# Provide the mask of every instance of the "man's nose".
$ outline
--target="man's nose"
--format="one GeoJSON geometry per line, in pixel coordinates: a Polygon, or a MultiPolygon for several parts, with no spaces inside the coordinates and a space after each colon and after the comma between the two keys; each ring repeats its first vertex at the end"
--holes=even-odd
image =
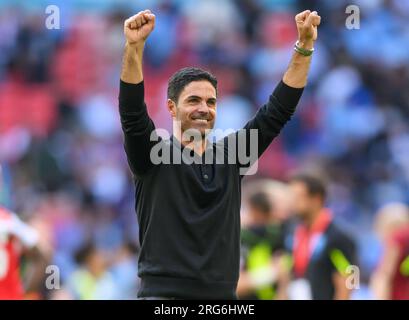
{"type": "Polygon", "coordinates": [[[199,108],[198,106],[197,112],[204,114],[207,114],[209,111],[209,109],[206,103],[207,102],[202,102],[201,104],[200,102],[199,108]]]}

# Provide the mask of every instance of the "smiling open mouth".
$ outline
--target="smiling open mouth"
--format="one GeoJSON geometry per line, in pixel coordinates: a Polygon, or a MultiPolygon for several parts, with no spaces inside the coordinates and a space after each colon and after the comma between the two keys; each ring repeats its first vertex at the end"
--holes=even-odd
{"type": "Polygon", "coordinates": [[[205,119],[193,119],[191,120],[197,123],[206,123],[209,121],[205,119]]]}

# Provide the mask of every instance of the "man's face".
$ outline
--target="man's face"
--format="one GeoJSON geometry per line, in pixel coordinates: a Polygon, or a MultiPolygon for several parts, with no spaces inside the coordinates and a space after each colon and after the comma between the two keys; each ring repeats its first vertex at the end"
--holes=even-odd
{"type": "Polygon", "coordinates": [[[184,88],[180,95],[176,105],[170,101],[167,101],[174,120],[179,121],[182,133],[189,129],[195,129],[199,131],[202,137],[212,129],[213,129],[216,117],[216,90],[209,81],[193,81],[184,88]]]}
{"type": "Polygon", "coordinates": [[[249,212],[250,220],[251,224],[260,226],[261,225],[265,225],[269,223],[270,222],[270,218],[269,213],[262,212],[262,211],[256,208],[252,208],[250,205],[249,212]]]}
{"type": "Polygon", "coordinates": [[[291,198],[292,196],[291,207],[292,211],[301,219],[306,219],[310,213],[317,209],[320,205],[320,200],[318,196],[314,196],[310,195],[307,188],[304,183],[298,181],[290,182],[291,198]]]}

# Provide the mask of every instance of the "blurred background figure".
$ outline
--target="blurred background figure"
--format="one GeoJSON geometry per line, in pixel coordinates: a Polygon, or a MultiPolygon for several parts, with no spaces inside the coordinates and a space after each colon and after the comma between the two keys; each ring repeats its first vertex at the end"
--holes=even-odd
{"type": "Polygon", "coordinates": [[[375,273],[373,274],[372,281],[373,291],[377,299],[409,300],[409,210],[407,205],[400,203],[391,203],[381,208],[377,214],[375,225],[376,230],[383,244],[383,254],[375,273]]]}
{"type": "Polygon", "coordinates": [[[40,299],[43,286],[45,275],[44,271],[47,265],[48,260],[46,256],[38,247],[38,233],[31,227],[19,219],[17,215],[0,206],[0,300],[5,299],[10,300],[33,299],[40,299]],[[24,263],[21,262],[24,257],[24,263]]]}
{"type": "Polygon", "coordinates": [[[290,299],[318,299],[322,300],[339,299],[345,300],[350,298],[350,291],[354,288],[348,288],[347,277],[349,273],[349,267],[356,264],[356,248],[353,239],[338,226],[333,217],[333,213],[325,206],[326,196],[326,188],[321,180],[311,175],[302,174],[291,177],[290,186],[292,194],[292,209],[300,223],[296,226],[290,242],[293,254],[293,271],[295,280],[290,284],[288,292],[290,299]]]}
{"type": "MultiPolygon", "coordinates": [[[[42,248],[39,239],[39,234],[37,230],[28,224],[24,222],[14,213],[4,207],[0,206],[0,300],[41,299],[44,286],[43,284],[45,276],[44,270],[50,261],[50,257],[42,248]]],[[[0,164],[0,194],[4,189],[3,174],[2,167],[0,164]]]]}
{"type": "Polygon", "coordinates": [[[138,270],[137,259],[134,257],[138,255],[139,249],[131,242],[125,242],[120,249],[116,254],[116,258],[114,259],[114,263],[111,269],[111,271],[115,281],[116,287],[118,287],[118,299],[131,300],[136,299],[136,296],[140,282],[138,275],[138,270]]]}
{"type": "Polygon", "coordinates": [[[259,181],[251,182],[245,185],[243,194],[245,195],[244,203],[243,226],[241,233],[242,247],[242,260],[241,269],[237,292],[240,299],[258,299],[262,300],[285,299],[286,282],[288,279],[285,268],[286,257],[283,251],[284,220],[288,215],[289,199],[287,186],[283,183],[275,181],[261,180],[259,181]]]}
{"type": "Polygon", "coordinates": [[[108,270],[106,258],[103,251],[97,248],[92,244],[88,244],[80,249],[76,256],[79,267],[68,279],[66,286],[66,290],[71,294],[72,298],[80,300],[93,300],[100,299],[105,300],[118,298],[116,295],[119,291],[115,289],[116,284],[112,275],[108,270]]]}
{"type": "MultiPolygon", "coordinates": [[[[408,1],[358,0],[353,2],[360,7],[360,29],[347,30],[345,9],[351,1],[303,0],[202,0],[156,0],[148,2],[158,18],[152,41],[147,43],[145,64],[146,96],[150,114],[158,128],[172,129],[166,106],[166,81],[176,70],[186,66],[203,66],[219,78],[218,117],[215,128],[238,129],[255,113],[284,72],[297,35],[293,20],[294,13],[313,8],[322,16],[319,39],[316,45],[309,81],[297,111],[292,120],[261,158],[254,179],[284,180],[295,170],[317,167],[324,172],[327,182],[326,206],[340,225],[351,231],[356,241],[362,288],[352,292],[366,298],[373,296],[373,286],[367,288],[368,294],[362,295],[363,288],[377,268],[381,249],[374,232],[375,213],[391,201],[409,205],[409,73],[408,1]],[[375,38],[377,50],[369,50],[374,44],[375,38]]],[[[126,163],[117,109],[118,83],[123,45],[123,20],[131,14],[146,8],[145,1],[110,0],[100,1],[53,1],[60,13],[60,29],[47,29],[45,25],[47,2],[40,0],[25,1],[1,0],[0,5],[0,162],[3,173],[3,184],[0,190],[0,205],[19,214],[20,220],[28,221],[39,231],[41,248],[50,255],[50,263],[59,267],[62,287],[80,267],[75,260],[75,253],[89,241],[101,249],[114,278],[116,267],[137,258],[137,252],[129,251],[119,258],[126,242],[138,243],[138,225],[134,209],[133,182],[126,163]]],[[[64,291],[44,288],[43,298],[68,298],[64,291]]],[[[279,214],[281,201],[272,201],[273,215],[279,214]]],[[[394,243],[402,243],[409,231],[403,230],[394,243]]],[[[134,266],[127,277],[134,283],[134,266]]],[[[116,286],[114,296],[123,296],[116,286]]]]}

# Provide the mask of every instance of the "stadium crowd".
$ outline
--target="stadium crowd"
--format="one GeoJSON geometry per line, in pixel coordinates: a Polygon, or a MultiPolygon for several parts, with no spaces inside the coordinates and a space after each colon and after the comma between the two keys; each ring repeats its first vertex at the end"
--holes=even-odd
{"type": "MultiPolygon", "coordinates": [[[[48,30],[44,23],[47,16],[44,1],[19,2],[4,0],[0,2],[0,155],[1,171],[0,204],[16,212],[40,232],[40,247],[52,256],[51,264],[59,266],[62,290],[42,289],[39,296],[46,299],[132,299],[136,297],[137,279],[138,230],[133,200],[133,182],[125,158],[117,104],[119,76],[123,46],[123,20],[132,14],[147,7],[157,14],[157,25],[146,47],[145,72],[147,106],[157,127],[171,130],[171,122],[165,106],[167,78],[180,67],[195,65],[209,69],[219,80],[217,129],[240,129],[265,101],[285,71],[297,36],[293,18],[295,13],[312,7],[323,17],[308,84],[295,116],[260,160],[257,175],[245,178],[245,184],[261,178],[285,182],[294,171],[307,171],[322,178],[327,183],[327,203],[339,224],[351,234],[356,242],[361,280],[360,289],[353,292],[352,298],[373,298],[377,296],[369,283],[379,266],[386,241],[378,236],[375,222],[387,223],[375,217],[378,211],[385,212],[385,205],[392,203],[409,204],[409,26],[409,2],[394,0],[356,0],[361,16],[360,29],[350,30],[345,27],[347,1],[291,0],[218,0],[92,1],[53,1],[60,9],[60,28],[48,30]]],[[[391,216],[396,211],[388,207],[391,216]]]]}

